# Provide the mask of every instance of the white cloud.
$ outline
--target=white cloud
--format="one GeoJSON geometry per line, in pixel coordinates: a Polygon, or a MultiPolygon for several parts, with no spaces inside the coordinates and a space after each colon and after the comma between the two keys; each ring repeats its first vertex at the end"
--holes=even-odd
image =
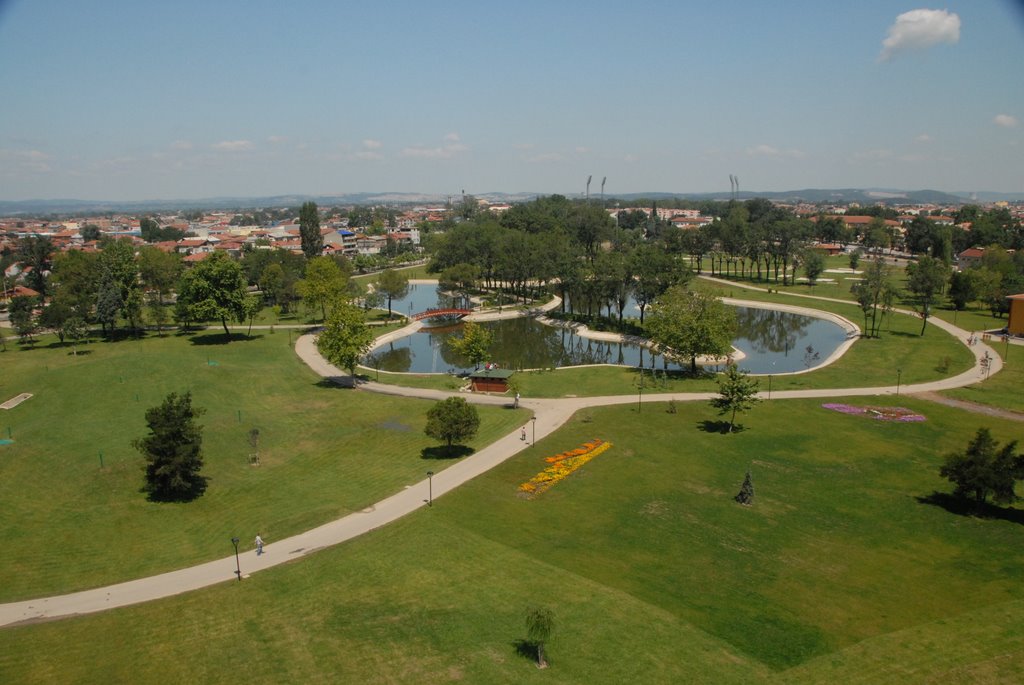
{"type": "Polygon", "coordinates": [[[892,159],[896,156],[893,151],[888,149],[874,149],[854,153],[854,159],[860,161],[883,161],[892,159]]]}
{"type": "Polygon", "coordinates": [[[191,141],[183,140],[176,140],[170,144],[170,148],[174,150],[190,150],[193,148],[193,144],[191,141]]]}
{"type": "Polygon", "coordinates": [[[275,135],[271,135],[273,136],[268,136],[267,141],[272,144],[279,144],[287,142],[288,138],[285,136],[275,135]]]}
{"type": "Polygon", "coordinates": [[[1005,114],[999,114],[994,117],[993,122],[997,125],[1006,128],[1015,128],[1019,123],[1017,118],[1011,115],[1005,114]]]}
{"type": "Polygon", "coordinates": [[[746,155],[753,157],[793,158],[800,158],[804,157],[804,153],[800,150],[792,149],[786,150],[777,148],[773,146],[765,144],[760,144],[746,149],[746,155]]]}
{"type": "Polygon", "coordinates": [[[369,150],[373,150],[381,148],[384,145],[381,141],[373,139],[366,139],[361,142],[365,148],[369,150]]]}
{"type": "Polygon", "coordinates": [[[376,161],[384,159],[384,155],[378,152],[371,150],[365,150],[354,153],[353,158],[366,161],[376,161]]]}
{"type": "Polygon", "coordinates": [[[246,140],[234,140],[232,141],[223,141],[216,143],[211,146],[214,150],[233,152],[250,150],[254,148],[253,142],[246,140]]]}
{"type": "Polygon", "coordinates": [[[925,133],[923,133],[914,138],[915,142],[924,143],[930,142],[934,139],[931,136],[925,133]]]}
{"type": "Polygon", "coordinates": [[[564,156],[558,153],[543,153],[527,157],[523,160],[530,163],[544,163],[559,162],[564,160],[564,156]]]}
{"type": "Polygon", "coordinates": [[[440,159],[449,159],[461,153],[468,151],[469,147],[459,142],[459,136],[453,132],[444,136],[444,144],[437,147],[431,147],[420,145],[410,146],[403,149],[400,154],[402,157],[413,158],[440,159]]]}
{"type": "Polygon", "coordinates": [[[20,150],[0,149],[0,166],[10,165],[12,171],[47,173],[52,170],[48,162],[52,159],[49,154],[36,150],[20,150]]]}
{"type": "Polygon", "coordinates": [[[883,62],[888,61],[900,52],[925,49],[941,43],[955,44],[959,41],[961,22],[959,16],[946,10],[916,9],[899,15],[889,28],[887,37],[883,42],[878,61],[883,62]]]}

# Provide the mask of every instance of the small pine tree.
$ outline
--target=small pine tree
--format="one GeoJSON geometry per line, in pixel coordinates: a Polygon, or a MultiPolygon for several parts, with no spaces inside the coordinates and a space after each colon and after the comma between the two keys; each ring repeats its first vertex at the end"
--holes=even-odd
{"type": "Polygon", "coordinates": [[[754,491],[749,470],[746,474],[744,481],[738,494],[734,497],[735,501],[747,506],[751,505],[754,497],[754,491]]]}
{"type": "Polygon", "coordinates": [[[145,416],[150,434],[133,442],[134,447],[142,453],[146,460],[144,488],[155,501],[188,501],[201,495],[206,487],[206,478],[200,474],[203,463],[201,448],[202,440],[202,429],[194,420],[203,413],[203,409],[192,407],[191,392],[180,395],[171,392],[161,405],[147,409],[145,416]]]}

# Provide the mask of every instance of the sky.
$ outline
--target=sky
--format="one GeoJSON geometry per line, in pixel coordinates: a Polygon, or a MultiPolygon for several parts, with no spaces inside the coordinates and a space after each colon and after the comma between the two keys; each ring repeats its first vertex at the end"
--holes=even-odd
{"type": "Polygon", "coordinates": [[[119,201],[390,192],[443,194],[503,192],[582,194],[591,174],[593,195],[606,177],[606,193],[729,191],[732,173],[746,192],[838,187],[1024,192],[1024,0],[960,0],[941,6],[882,0],[830,3],[813,0],[725,0],[489,2],[182,0],[172,2],[33,0],[0,0],[0,200],[69,198],[119,201]]]}

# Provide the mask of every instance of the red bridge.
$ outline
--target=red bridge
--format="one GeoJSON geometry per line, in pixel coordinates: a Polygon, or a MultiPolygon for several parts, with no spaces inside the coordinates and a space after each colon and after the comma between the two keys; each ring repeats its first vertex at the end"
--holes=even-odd
{"type": "Polygon", "coordinates": [[[460,318],[473,312],[472,310],[464,309],[449,308],[447,309],[429,309],[423,312],[412,315],[411,319],[417,321],[430,318],[460,318]]]}

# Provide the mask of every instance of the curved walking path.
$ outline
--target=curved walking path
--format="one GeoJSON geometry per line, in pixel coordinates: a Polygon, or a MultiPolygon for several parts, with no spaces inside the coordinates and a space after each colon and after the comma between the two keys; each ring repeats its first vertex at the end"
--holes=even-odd
{"type": "MultiPolygon", "coordinates": [[[[522,399],[519,405],[533,411],[535,417],[525,443],[517,430],[434,475],[431,484],[424,480],[410,486],[368,508],[291,537],[265,545],[263,555],[258,557],[254,551],[239,552],[239,560],[243,577],[305,556],[325,547],[339,544],[396,520],[427,504],[428,490],[431,486],[435,499],[531,446],[533,439],[540,440],[561,427],[575,412],[586,407],[633,403],[637,399],[630,395],[552,399],[522,399]]],[[[96,612],[162,598],[236,579],[236,558],[231,556],[166,573],[75,593],[0,604],[0,627],[31,623],[96,612]]],[[[986,352],[991,358],[989,374],[999,372],[1003,361],[987,344],[979,343],[969,348],[975,355],[975,367],[954,377],[926,383],[881,387],[778,391],[771,393],[771,399],[810,398],[906,394],[944,390],[978,382],[986,376],[980,363],[986,352]]],[[[507,398],[487,395],[468,395],[435,390],[400,387],[369,382],[358,384],[359,389],[434,401],[458,394],[477,405],[509,405],[507,398]]],[[[334,382],[350,384],[350,376],[323,359],[316,348],[313,334],[308,333],[296,339],[295,352],[318,374],[334,382]]],[[[707,401],[718,394],[714,392],[650,394],[646,401],[707,401]]],[[[964,341],[969,333],[935,317],[928,321],[964,341]]]]}

